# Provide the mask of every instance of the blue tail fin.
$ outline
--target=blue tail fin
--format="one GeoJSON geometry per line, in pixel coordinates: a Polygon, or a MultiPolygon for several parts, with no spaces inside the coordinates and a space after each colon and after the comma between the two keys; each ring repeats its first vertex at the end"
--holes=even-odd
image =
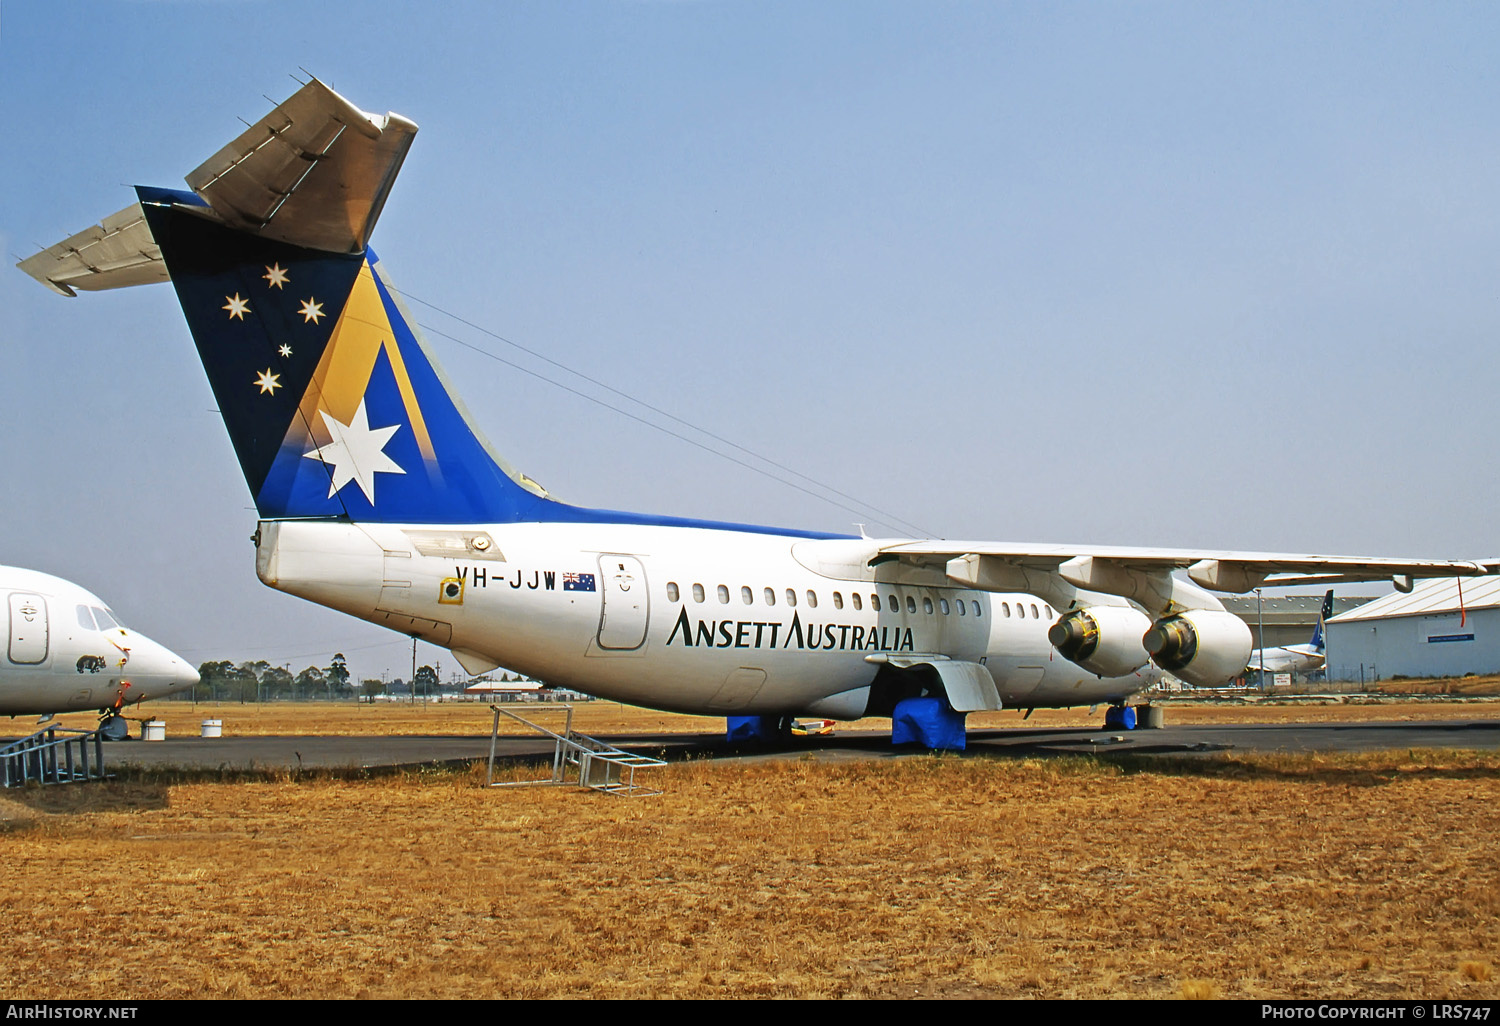
{"type": "MultiPolygon", "coordinates": [[[[172,281],[258,511],[263,518],[329,518],[402,523],[503,523],[547,521],[652,524],[765,532],[773,529],[576,507],[552,500],[539,485],[508,467],[481,438],[420,339],[367,242],[418,127],[396,114],[369,115],[314,79],[186,177],[194,192],[139,187],[139,203],[20,263],[24,271],[61,294],[172,281]]],[[[818,532],[773,530],[793,537],[836,537],[818,532]]]]}
{"type": "Polygon", "coordinates": [[[1329,589],[1324,596],[1318,619],[1316,623],[1311,642],[1311,647],[1317,651],[1322,652],[1325,647],[1324,634],[1326,621],[1333,616],[1334,594],[1333,590],[1329,589]]]}
{"type": "Polygon", "coordinates": [[[351,255],[309,249],[243,232],[201,215],[202,201],[191,193],[143,188],[138,190],[145,216],[168,270],[259,513],[268,518],[345,516],[351,519],[393,522],[502,522],[547,519],[549,502],[539,488],[512,473],[489,451],[441,378],[370,250],[351,255]]]}

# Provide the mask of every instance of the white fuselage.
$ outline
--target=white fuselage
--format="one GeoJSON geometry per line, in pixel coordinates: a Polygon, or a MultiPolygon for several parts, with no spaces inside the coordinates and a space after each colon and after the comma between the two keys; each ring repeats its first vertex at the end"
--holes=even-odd
{"type": "Polygon", "coordinates": [[[1326,657],[1324,652],[1309,645],[1276,647],[1252,651],[1247,669],[1257,671],[1263,668],[1268,673],[1307,673],[1322,668],[1326,657]]]}
{"type": "Polygon", "coordinates": [[[43,714],[116,708],[195,685],[200,677],[186,662],[149,638],[119,625],[99,597],[63,579],[25,569],[0,566],[0,592],[7,631],[5,656],[0,661],[0,715],[43,714]]]}
{"type": "Polygon", "coordinates": [[[320,521],[264,521],[258,537],[257,573],[269,585],[452,649],[470,673],[505,666],[555,685],[650,707],[717,715],[805,713],[853,720],[864,714],[870,686],[883,661],[926,656],[980,663],[988,669],[1006,707],[1069,706],[1120,700],[1154,683],[1160,674],[1150,666],[1124,677],[1102,679],[1056,655],[1045,634],[1057,614],[1032,595],[999,594],[956,587],[943,573],[890,563],[867,565],[881,543],[864,539],[807,540],[776,534],[675,526],[539,523],[444,528],[320,521]]]}

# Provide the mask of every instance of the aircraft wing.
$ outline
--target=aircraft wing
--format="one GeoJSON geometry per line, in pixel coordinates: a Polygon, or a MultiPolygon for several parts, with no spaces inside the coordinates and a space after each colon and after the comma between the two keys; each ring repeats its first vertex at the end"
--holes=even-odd
{"type": "Polygon", "coordinates": [[[1029,572],[1054,573],[1077,588],[1134,598],[1150,607],[1166,604],[1155,600],[1174,591],[1168,579],[1174,571],[1184,571],[1193,582],[1210,591],[1244,593],[1261,586],[1296,586],[1383,580],[1393,581],[1399,590],[1410,590],[1414,578],[1479,576],[1500,573],[1500,560],[1436,560],[1096,546],[1032,545],[940,540],[895,542],[881,546],[873,562],[897,560],[915,566],[942,569],[951,579],[984,590],[1027,590],[1016,585],[1029,572]]]}

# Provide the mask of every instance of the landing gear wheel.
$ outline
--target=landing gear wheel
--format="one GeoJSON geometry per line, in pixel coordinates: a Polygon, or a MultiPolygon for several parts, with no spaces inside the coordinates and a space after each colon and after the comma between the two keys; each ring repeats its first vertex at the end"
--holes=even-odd
{"type": "Polygon", "coordinates": [[[129,739],[129,723],[124,717],[117,714],[108,714],[101,720],[99,728],[102,738],[108,741],[122,741],[129,739]]]}

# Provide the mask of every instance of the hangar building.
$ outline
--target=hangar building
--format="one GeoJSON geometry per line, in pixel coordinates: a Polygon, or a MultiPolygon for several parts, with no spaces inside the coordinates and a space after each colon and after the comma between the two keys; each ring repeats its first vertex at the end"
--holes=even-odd
{"type": "MultiPolygon", "coordinates": [[[[1251,629],[1254,648],[1309,643],[1320,613],[1323,600],[1322,594],[1264,596],[1258,606],[1256,596],[1219,595],[1226,609],[1237,616],[1251,629]],[[1259,633],[1262,622],[1265,629],[1264,643],[1259,633]]],[[[1334,615],[1354,609],[1372,600],[1371,596],[1355,597],[1336,595],[1334,602],[1334,615]]]]}
{"type": "Polygon", "coordinates": [[[1500,672],[1500,576],[1468,578],[1461,583],[1451,578],[1423,581],[1409,594],[1394,593],[1332,618],[1327,625],[1327,676],[1329,680],[1388,680],[1394,676],[1437,677],[1500,672]]]}

